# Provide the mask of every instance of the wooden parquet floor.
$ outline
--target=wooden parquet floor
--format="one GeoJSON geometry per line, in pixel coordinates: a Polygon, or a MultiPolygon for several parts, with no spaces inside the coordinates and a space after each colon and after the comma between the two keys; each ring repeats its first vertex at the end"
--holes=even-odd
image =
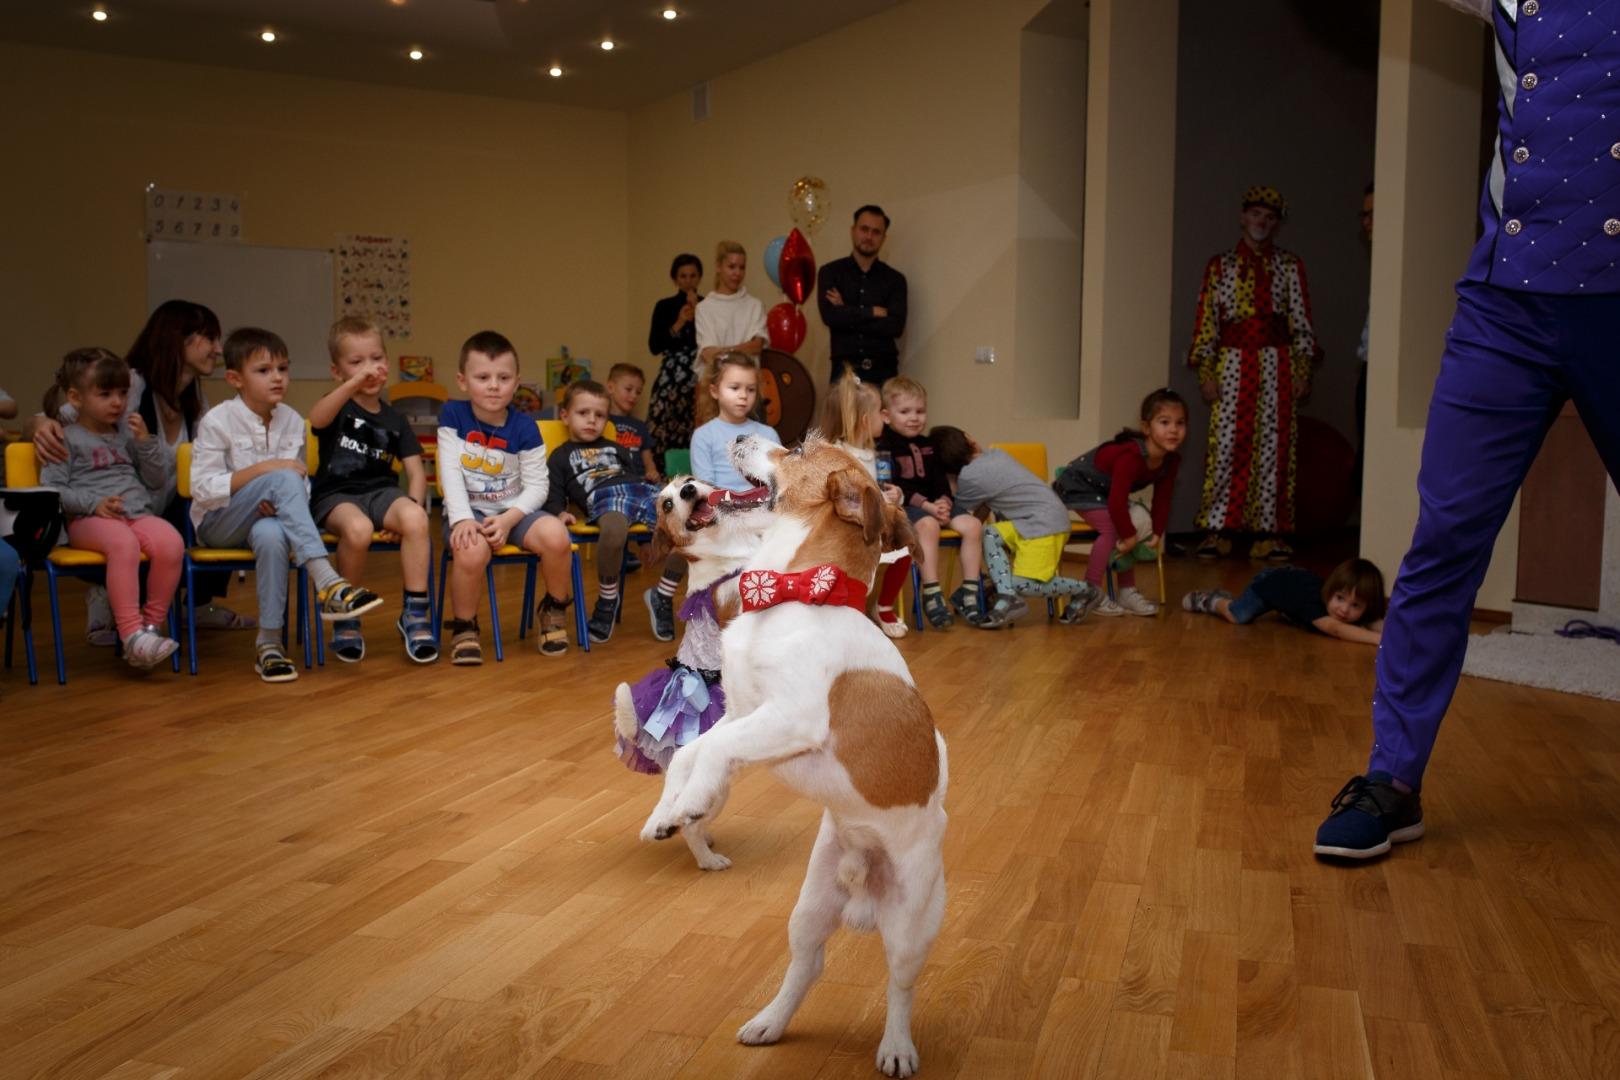
{"type": "MultiPolygon", "coordinates": [[[[778,1047],[740,1047],[733,1031],[772,995],[788,960],[785,929],[820,814],[762,771],[744,777],[713,833],[732,870],[700,873],[682,844],[638,841],[658,781],[629,773],[610,753],[609,690],[669,654],[647,634],[636,581],[621,634],[598,651],[546,662],[515,640],[517,575],[505,571],[508,660],[474,670],[410,665],[396,644],[390,556],[377,556],[374,579],[392,602],[370,625],[372,657],[271,688],[250,677],[247,634],[204,634],[201,676],[135,675],[82,643],[82,604],[70,586],[69,686],[27,686],[20,667],[5,673],[0,709],[0,1077],[114,1078],[870,1077],[884,1013],[884,961],[876,938],[839,934],[824,975],[778,1047]]],[[[1309,854],[1313,831],[1342,782],[1365,766],[1373,652],[1268,623],[1243,630],[1175,609],[1156,619],[1120,618],[1067,629],[1034,616],[1010,632],[914,633],[900,644],[950,746],[948,912],[918,992],[915,1031],[925,1077],[1608,1078],[1620,1077],[1620,705],[1464,678],[1426,783],[1427,838],[1367,866],[1324,865],[1309,854]]],[[[1242,583],[1247,563],[1202,567],[1185,560],[1170,564],[1173,587],[1242,583]]]]}

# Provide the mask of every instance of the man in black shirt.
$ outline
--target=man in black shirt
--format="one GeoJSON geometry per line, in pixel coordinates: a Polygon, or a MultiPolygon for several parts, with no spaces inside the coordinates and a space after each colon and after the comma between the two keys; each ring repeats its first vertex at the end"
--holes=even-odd
{"type": "Polygon", "coordinates": [[[818,306],[822,320],[829,330],[832,378],[835,383],[847,367],[863,381],[879,385],[898,373],[898,337],[903,333],[906,319],[906,277],[878,259],[890,220],[879,206],[867,205],[856,210],[851,235],[854,249],[851,256],[822,265],[818,277],[818,306]]]}

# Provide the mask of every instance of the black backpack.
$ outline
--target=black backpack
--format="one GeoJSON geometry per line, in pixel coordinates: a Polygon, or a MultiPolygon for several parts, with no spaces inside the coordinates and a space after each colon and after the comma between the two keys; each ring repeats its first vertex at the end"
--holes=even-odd
{"type": "Polygon", "coordinates": [[[53,488],[0,488],[0,537],[10,544],[25,561],[37,562],[43,559],[57,543],[65,526],[60,494],[53,488]]]}

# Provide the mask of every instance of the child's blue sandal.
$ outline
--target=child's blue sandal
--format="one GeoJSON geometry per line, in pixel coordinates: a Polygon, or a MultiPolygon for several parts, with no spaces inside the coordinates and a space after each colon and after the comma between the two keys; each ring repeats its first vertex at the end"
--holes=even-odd
{"type": "Polygon", "coordinates": [[[404,642],[407,653],[414,662],[425,664],[435,662],[440,656],[439,642],[434,633],[427,604],[407,601],[405,608],[397,622],[397,628],[404,642]]]}
{"type": "Polygon", "coordinates": [[[351,663],[360,661],[365,656],[365,643],[362,635],[359,619],[345,619],[333,623],[333,634],[331,642],[331,650],[341,660],[351,663]]]}
{"type": "Polygon", "coordinates": [[[922,597],[922,606],[929,623],[936,628],[942,629],[954,625],[954,620],[948,608],[944,594],[937,587],[933,589],[924,589],[922,597]]]}

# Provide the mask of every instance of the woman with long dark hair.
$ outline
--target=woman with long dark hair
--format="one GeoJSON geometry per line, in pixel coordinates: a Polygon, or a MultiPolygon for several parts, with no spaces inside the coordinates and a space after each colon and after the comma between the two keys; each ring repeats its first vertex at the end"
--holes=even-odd
{"type": "Polygon", "coordinates": [[[667,450],[688,448],[694,426],[694,396],[697,385],[696,358],[695,307],[701,299],[696,290],[703,273],[702,261],[693,254],[679,254],[672,262],[670,276],[679,291],[674,295],[660,300],[654,309],[649,336],[649,351],[663,358],[649,394],[648,413],[649,432],[660,455],[660,470],[668,474],[661,455],[667,450]]]}

